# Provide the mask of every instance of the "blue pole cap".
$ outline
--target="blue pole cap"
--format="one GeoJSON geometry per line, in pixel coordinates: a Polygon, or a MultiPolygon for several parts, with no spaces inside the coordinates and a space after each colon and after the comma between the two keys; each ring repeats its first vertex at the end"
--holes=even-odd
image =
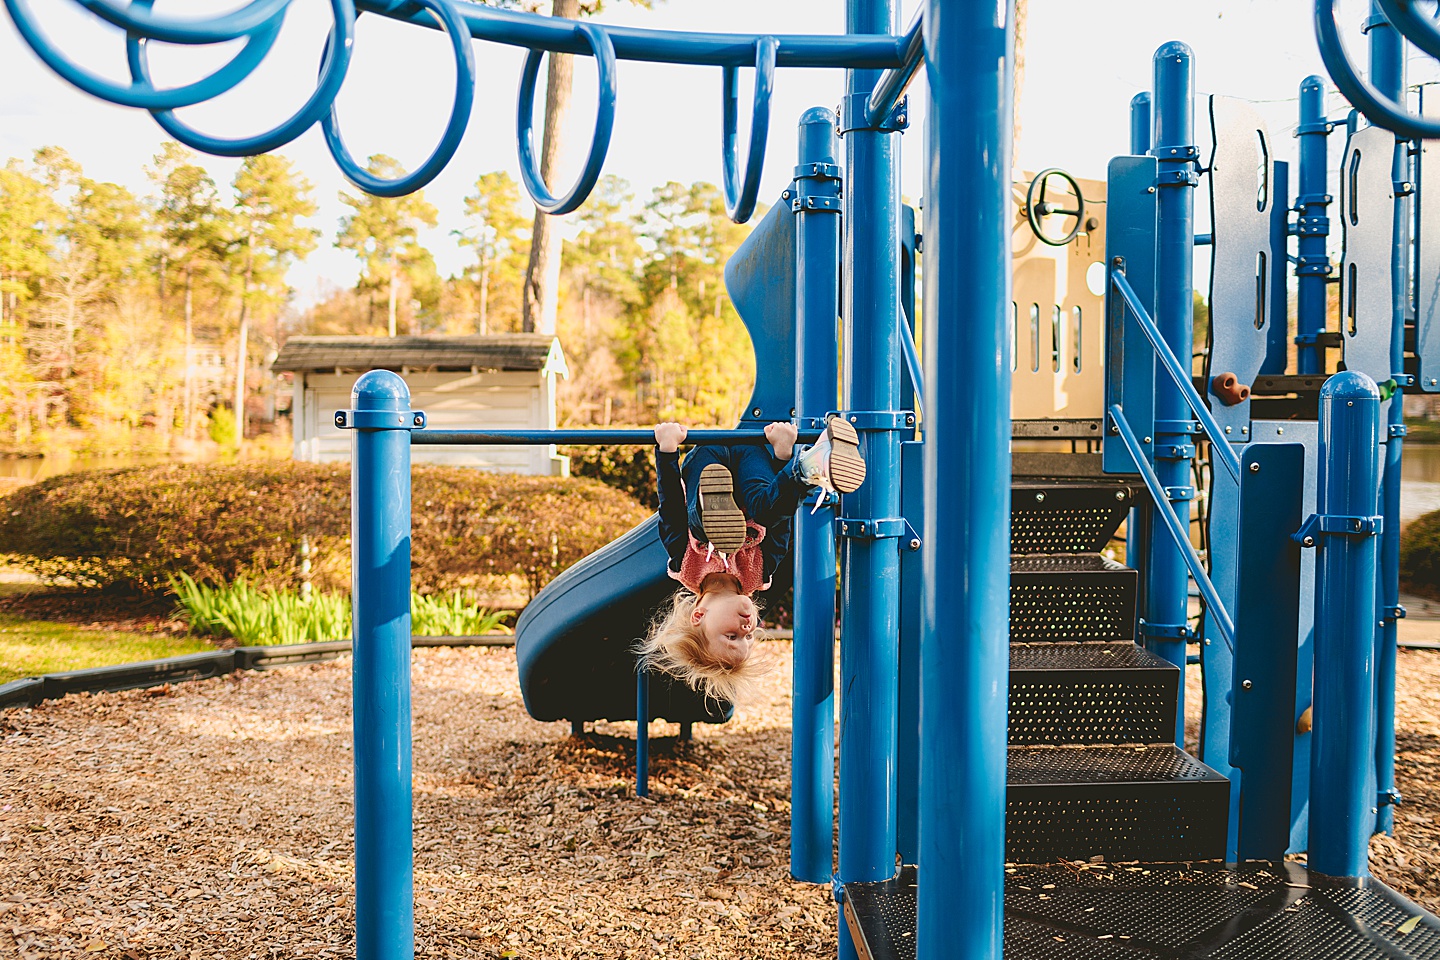
{"type": "Polygon", "coordinates": [[[1150,91],[1142,91],[1137,93],[1131,98],[1130,102],[1131,108],[1142,107],[1148,108],[1152,100],[1150,91]]]}
{"type": "Polygon", "coordinates": [[[1183,41],[1174,40],[1161,45],[1154,54],[1154,62],[1158,64],[1163,61],[1189,61],[1193,59],[1193,49],[1183,41]]]}
{"type": "Polygon", "coordinates": [[[1371,377],[1359,371],[1342,371],[1329,377],[1322,386],[1320,393],[1320,403],[1338,400],[1350,401],[1359,400],[1368,400],[1378,403],[1381,399],[1379,387],[1371,377]]]}
{"type": "Polygon", "coordinates": [[[410,393],[404,379],[390,370],[371,370],[359,377],[352,388],[351,400],[354,411],[409,411],[410,393]]]}
{"type": "Polygon", "coordinates": [[[801,116],[798,123],[799,140],[798,149],[799,163],[837,163],[837,140],[835,134],[837,119],[835,113],[828,108],[816,106],[806,110],[801,116]]]}

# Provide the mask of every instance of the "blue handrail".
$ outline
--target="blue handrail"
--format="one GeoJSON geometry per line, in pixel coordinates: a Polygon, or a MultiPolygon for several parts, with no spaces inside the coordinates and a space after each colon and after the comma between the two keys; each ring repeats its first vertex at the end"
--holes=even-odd
{"type": "MultiPolygon", "coordinates": [[[[504,430],[441,430],[419,429],[411,432],[411,443],[418,445],[647,445],[654,443],[654,430],[641,428],[582,428],[578,429],[504,430]]],[[[754,445],[768,442],[762,430],[748,429],[689,429],[684,443],[688,445],[754,445]]],[[[819,438],[819,430],[801,430],[798,438],[800,442],[811,443],[819,438]]]]}
{"type": "Polygon", "coordinates": [[[878,80],[866,104],[866,121],[872,128],[889,117],[912,81],[924,57],[923,8],[918,10],[902,38],[903,60],[901,65],[886,71],[878,80]]]}
{"type": "Polygon", "coordinates": [[[1136,319],[1162,364],[1175,383],[1211,441],[1211,450],[1237,484],[1240,477],[1239,459],[1224,436],[1222,430],[1197,392],[1190,377],[1172,351],[1122,272],[1116,269],[1112,274],[1112,285],[1136,319]]]}
{"type": "Polygon", "coordinates": [[[1137,466],[1154,502],[1155,511],[1161,518],[1178,549],[1207,606],[1212,620],[1229,650],[1233,653],[1235,632],[1233,620],[1220,598],[1189,538],[1188,532],[1170,505],[1169,499],[1134,432],[1124,414],[1120,404],[1112,404],[1108,416],[1137,466]]]}

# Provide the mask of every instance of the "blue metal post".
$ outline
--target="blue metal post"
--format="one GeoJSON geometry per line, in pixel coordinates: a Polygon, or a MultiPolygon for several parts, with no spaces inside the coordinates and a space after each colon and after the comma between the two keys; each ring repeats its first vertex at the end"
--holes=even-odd
{"type": "Polygon", "coordinates": [[[1134,95],[1130,102],[1130,145],[1129,150],[1131,155],[1144,155],[1150,150],[1152,133],[1152,99],[1149,91],[1143,91],[1134,95]]]}
{"type": "Polygon", "coordinates": [[[1374,821],[1375,653],[1375,591],[1365,586],[1376,581],[1378,544],[1371,523],[1376,515],[1379,461],[1380,403],[1378,388],[1368,376],[1346,371],[1327,379],[1320,396],[1318,502],[1320,530],[1311,538],[1318,542],[1316,590],[1314,684],[1308,862],[1313,870],[1332,876],[1355,877],[1368,875],[1368,841],[1374,821]]]}
{"type": "MultiPolygon", "coordinates": [[[[1376,631],[1376,704],[1377,722],[1374,758],[1378,801],[1375,828],[1376,832],[1393,832],[1394,760],[1395,663],[1398,634],[1400,522],[1400,493],[1404,436],[1403,387],[1396,383],[1389,405],[1380,509],[1385,518],[1380,547],[1376,631]]],[[[1405,320],[1411,288],[1408,279],[1410,201],[1406,197],[1395,197],[1392,260],[1394,284],[1391,349],[1391,375],[1396,378],[1403,378],[1404,364],[1405,320]]],[[[1380,92],[1401,103],[1405,102],[1404,40],[1372,0],[1369,30],[1372,82],[1380,92]]],[[[1409,181],[1409,141],[1397,137],[1392,164],[1392,180],[1397,183],[1409,181]]]]}
{"type": "Polygon", "coordinates": [[[1297,372],[1301,374],[1323,374],[1326,365],[1325,350],[1316,339],[1326,328],[1327,278],[1331,270],[1327,248],[1329,225],[1327,211],[1330,200],[1328,193],[1328,138],[1330,126],[1325,117],[1325,84],[1320,77],[1311,75],[1300,84],[1299,160],[1297,217],[1297,372]]]}
{"type": "MultiPolygon", "coordinates": [[[[1126,564],[1140,571],[1142,593],[1139,599],[1143,604],[1143,589],[1147,579],[1145,572],[1147,568],[1144,546],[1150,539],[1150,520],[1148,504],[1140,503],[1129,511],[1126,526],[1126,564]]],[[[1136,156],[1147,154],[1150,150],[1153,130],[1151,95],[1147,90],[1134,94],[1130,102],[1130,154],[1136,156]]]]}
{"type": "MultiPolygon", "coordinates": [[[[876,531],[875,521],[900,517],[900,396],[899,199],[898,132],[871,128],[861,118],[879,71],[855,68],[847,72],[846,110],[842,118],[847,182],[844,194],[844,406],[859,432],[869,475],[857,492],[843,498],[843,516],[866,521],[865,530],[876,531]]],[[[879,539],[861,533],[842,540],[841,699],[839,830],[839,875],[842,882],[883,880],[894,876],[897,845],[896,782],[895,776],[898,696],[899,543],[895,537],[879,539]]],[[[895,0],[847,0],[847,28],[850,33],[895,33],[897,25],[895,0]]],[[[840,958],[853,960],[857,953],[843,921],[840,926],[840,958]]]]}
{"type": "Polygon", "coordinates": [[[1014,3],[957,3],[927,0],[925,26],[929,99],[924,231],[928,260],[945,268],[925,270],[924,321],[926,399],[924,565],[925,580],[921,635],[919,880],[917,944],[919,960],[1000,960],[1002,943],[1007,723],[1011,458],[1010,454],[1011,176],[1014,3]]]}
{"type": "MultiPolygon", "coordinates": [[[[795,518],[791,839],[791,873],[797,880],[828,884],[834,872],[834,678],[836,557],[833,512],[826,508],[815,514],[804,504],[795,518]]],[[[803,423],[816,425],[835,405],[839,394],[836,348],[839,310],[840,184],[834,112],[818,106],[803,113],[799,123],[799,156],[791,203],[796,215],[796,414],[803,423]]]]}
{"type": "Polygon", "coordinates": [[[352,392],[352,466],[353,726],[355,793],[356,945],[358,960],[409,960],[414,956],[413,929],[410,660],[411,656],[410,577],[411,542],[410,395],[404,380],[389,371],[372,371],[357,379],[352,392]]]}
{"type": "MultiPolygon", "coordinates": [[[[1192,311],[1194,188],[1197,184],[1194,124],[1192,52],[1186,44],[1174,40],[1160,47],[1154,55],[1155,112],[1153,156],[1158,159],[1158,222],[1155,321],[1176,357],[1189,358],[1193,350],[1192,311]]],[[[1150,537],[1142,632],[1153,652],[1184,670],[1187,658],[1188,612],[1188,573],[1179,549],[1165,537],[1150,537]]],[[[1184,529],[1188,530],[1192,494],[1191,465],[1194,415],[1176,385],[1162,377],[1156,381],[1154,456],[1156,472],[1184,529]]],[[[1183,745],[1184,723],[1183,684],[1177,704],[1176,740],[1183,745]]]]}
{"type": "Polygon", "coordinates": [[[636,741],[636,795],[642,797],[648,796],[649,750],[649,726],[650,718],[649,695],[649,672],[641,668],[637,673],[636,720],[637,724],[636,741]]]}

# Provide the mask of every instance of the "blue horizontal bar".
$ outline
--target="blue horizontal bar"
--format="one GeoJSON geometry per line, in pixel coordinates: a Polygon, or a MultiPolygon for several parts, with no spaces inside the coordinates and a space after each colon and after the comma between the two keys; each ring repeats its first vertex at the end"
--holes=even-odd
{"type": "Polygon", "coordinates": [[[1109,415],[1128,451],[1138,467],[1154,502],[1156,514],[1160,516],[1181,554],[1216,626],[1230,651],[1234,652],[1234,628],[1233,621],[1189,539],[1188,531],[1171,506],[1168,498],[1119,404],[1109,407],[1109,415]]]}
{"type": "Polygon", "coordinates": [[[923,414],[923,398],[925,394],[923,370],[913,333],[902,312],[899,318],[900,339],[904,357],[914,390],[914,397],[917,413],[923,414]]]}
{"type": "Polygon", "coordinates": [[[924,39],[922,29],[923,9],[917,11],[900,44],[903,54],[903,63],[899,66],[886,71],[875,84],[866,106],[866,121],[872,128],[887,119],[907,89],[923,59],[924,51],[924,39]]]}
{"type": "Polygon", "coordinates": [[[1203,234],[1196,234],[1194,237],[1194,246],[1205,246],[1213,244],[1213,235],[1208,233],[1203,234]]]}
{"type": "MultiPolygon", "coordinates": [[[[600,23],[612,41],[617,59],[722,66],[754,66],[755,45],[761,34],[707,33],[645,29],[600,23]]],[[[912,37],[877,35],[791,35],[777,35],[776,65],[783,67],[837,67],[882,69],[903,67],[912,37]]],[[[464,0],[451,0],[474,38],[529,48],[590,56],[592,52],[573,21],[486,6],[464,0]]],[[[434,29],[439,28],[427,11],[408,0],[356,0],[356,9],[434,29]]]]}
{"type": "Polygon", "coordinates": [[[1237,456],[1224,436],[1223,432],[1196,390],[1190,377],[1165,341],[1123,273],[1112,270],[1112,284],[1122,297],[1150,342],[1158,358],[1176,384],[1182,395],[1209,437],[1215,458],[1220,461],[1232,478],[1238,483],[1240,478],[1240,464],[1237,456]]]}
{"type": "MultiPolygon", "coordinates": [[[[486,431],[482,430],[416,430],[411,432],[411,445],[547,445],[552,444],[575,445],[649,445],[655,442],[653,430],[644,428],[612,429],[591,429],[521,430],[486,431]]],[[[751,429],[691,429],[683,442],[688,445],[727,445],[762,444],[767,442],[762,431],[751,429]]],[[[801,431],[799,442],[812,443],[819,438],[819,431],[801,431]]]]}

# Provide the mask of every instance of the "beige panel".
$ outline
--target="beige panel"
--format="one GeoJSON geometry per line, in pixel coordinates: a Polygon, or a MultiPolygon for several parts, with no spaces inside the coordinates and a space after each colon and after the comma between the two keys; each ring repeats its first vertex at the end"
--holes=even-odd
{"type": "MultiPolygon", "coordinates": [[[[1104,262],[1105,182],[1077,178],[1085,198],[1085,223],[1076,239],[1063,247],[1050,247],[1034,237],[1022,208],[1033,174],[1026,174],[1013,186],[1015,220],[1012,229],[1013,276],[1014,362],[1012,393],[1012,417],[1016,419],[1097,419],[1103,417],[1103,295],[1092,294],[1085,279],[1092,264],[1104,262]]],[[[1051,215],[1043,224],[1051,236],[1060,236],[1074,223],[1072,218],[1051,215]]],[[[1051,177],[1048,198],[1055,203],[1065,182],[1051,177]]]]}

